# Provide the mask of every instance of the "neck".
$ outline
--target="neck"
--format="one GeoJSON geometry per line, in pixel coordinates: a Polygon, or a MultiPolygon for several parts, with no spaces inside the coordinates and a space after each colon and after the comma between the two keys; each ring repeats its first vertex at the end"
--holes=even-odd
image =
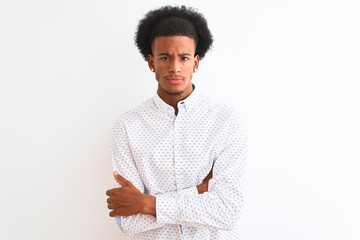
{"type": "Polygon", "coordinates": [[[175,109],[175,114],[177,115],[178,110],[177,106],[178,102],[179,102],[185,99],[192,93],[195,88],[194,89],[194,85],[191,85],[191,87],[184,90],[184,91],[173,93],[165,91],[159,87],[157,92],[161,99],[166,103],[171,106],[175,109]]]}
{"type": "Polygon", "coordinates": [[[177,115],[178,110],[177,103],[181,101],[188,97],[191,94],[187,94],[181,93],[174,95],[176,94],[167,93],[163,94],[159,94],[159,91],[158,94],[164,102],[171,106],[175,109],[175,114],[177,115]]]}

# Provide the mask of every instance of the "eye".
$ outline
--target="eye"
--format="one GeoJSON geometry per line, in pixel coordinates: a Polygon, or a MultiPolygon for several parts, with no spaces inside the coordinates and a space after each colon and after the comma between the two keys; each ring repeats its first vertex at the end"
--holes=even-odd
{"type": "Polygon", "coordinates": [[[181,57],[182,62],[183,61],[186,61],[190,59],[189,57],[183,56],[185,57],[181,57]]]}
{"type": "Polygon", "coordinates": [[[160,60],[169,60],[169,57],[167,56],[162,56],[164,57],[160,57],[160,60]]]}

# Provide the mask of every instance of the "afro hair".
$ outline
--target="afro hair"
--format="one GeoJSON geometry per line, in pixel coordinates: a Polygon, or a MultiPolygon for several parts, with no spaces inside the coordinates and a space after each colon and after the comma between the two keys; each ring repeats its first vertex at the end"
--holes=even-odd
{"type": "Polygon", "coordinates": [[[199,55],[200,60],[204,57],[207,51],[212,47],[213,39],[212,35],[207,25],[207,21],[201,13],[192,8],[183,6],[179,7],[165,6],[158,9],[149,11],[144,18],[139,21],[135,35],[135,43],[145,60],[147,60],[147,55],[152,54],[151,45],[155,38],[161,36],[186,36],[195,40],[196,46],[195,55],[199,55]]]}

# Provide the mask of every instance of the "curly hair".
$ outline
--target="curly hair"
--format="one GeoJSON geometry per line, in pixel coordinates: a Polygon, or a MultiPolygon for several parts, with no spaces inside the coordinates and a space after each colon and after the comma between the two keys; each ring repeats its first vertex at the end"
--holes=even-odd
{"type": "Polygon", "coordinates": [[[164,6],[158,9],[152,10],[147,13],[144,18],[139,21],[135,35],[135,43],[145,60],[147,60],[147,56],[152,53],[151,44],[156,37],[163,36],[186,36],[195,40],[196,46],[195,55],[199,55],[200,60],[204,57],[207,51],[212,47],[213,39],[212,35],[207,25],[207,21],[201,13],[190,7],[181,6],[181,7],[164,6]]]}

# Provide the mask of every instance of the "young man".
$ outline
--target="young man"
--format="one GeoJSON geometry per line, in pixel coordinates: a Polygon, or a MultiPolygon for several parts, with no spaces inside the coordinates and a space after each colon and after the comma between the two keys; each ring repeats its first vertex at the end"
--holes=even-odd
{"type": "Polygon", "coordinates": [[[238,235],[232,230],[236,224],[243,206],[243,173],[246,156],[246,139],[241,121],[235,111],[224,104],[201,95],[192,83],[193,74],[197,71],[200,61],[212,45],[213,39],[204,16],[192,8],[167,6],[149,12],[139,23],[135,38],[136,44],[158,82],[157,94],[136,108],[121,115],[117,120],[113,129],[113,139],[112,158],[114,169],[114,188],[107,191],[107,202],[111,217],[115,217],[122,231],[133,239],[239,239],[238,235]]]}

